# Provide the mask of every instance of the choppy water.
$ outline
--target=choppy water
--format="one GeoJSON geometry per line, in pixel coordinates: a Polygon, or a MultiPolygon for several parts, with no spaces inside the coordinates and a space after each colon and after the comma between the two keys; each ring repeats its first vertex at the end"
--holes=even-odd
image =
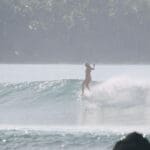
{"type": "MultiPolygon", "coordinates": [[[[109,79],[105,79],[93,82],[91,85],[91,92],[86,91],[86,96],[81,96],[81,89],[82,79],[63,79],[43,81],[31,81],[31,80],[15,82],[6,81],[0,83],[0,149],[4,150],[8,149],[11,150],[49,150],[47,149],[56,150],[62,149],[69,150],[74,150],[78,149],[80,150],[87,149],[98,150],[96,149],[105,150],[111,150],[115,142],[124,137],[125,134],[132,131],[139,131],[145,134],[149,139],[150,110],[149,112],[150,102],[150,81],[146,78],[132,78],[129,76],[114,76],[109,79]]],[[[58,73],[53,72],[53,74],[58,73]]]]}
{"type": "Polygon", "coordinates": [[[26,149],[35,150],[39,149],[40,150],[50,150],[48,149],[57,150],[77,150],[75,149],[81,150],[85,149],[90,150],[90,149],[99,150],[105,150],[112,149],[113,146],[116,141],[121,139],[125,135],[118,134],[98,132],[92,133],[84,132],[86,133],[74,132],[65,132],[61,131],[57,132],[55,131],[49,132],[51,131],[45,132],[38,131],[22,130],[2,130],[4,131],[0,131],[0,141],[1,149],[3,149],[26,150],[26,149]]]}
{"type": "MultiPolygon", "coordinates": [[[[15,130],[1,130],[0,133],[0,146],[2,150],[9,150],[7,149],[14,150],[28,150],[26,149],[33,150],[50,150],[48,149],[57,150],[81,150],[85,149],[90,150],[92,149],[97,150],[108,150],[112,149],[115,143],[119,140],[123,139],[126,135],[127,134],[114,132],[104,131],[98,131],[98,130],[91,132],[90,133],[88,129],[85,133],[81,129],[76,131],[71,129],[72,130],[53,130],[49,131],[49,130],[45,131],[33,130],[21,129],[23,130],[17,129],[19,130],[13,129],[15,130]]],[[[150,140],[150,135],[145,135],[149,140],[150,140]]]]}

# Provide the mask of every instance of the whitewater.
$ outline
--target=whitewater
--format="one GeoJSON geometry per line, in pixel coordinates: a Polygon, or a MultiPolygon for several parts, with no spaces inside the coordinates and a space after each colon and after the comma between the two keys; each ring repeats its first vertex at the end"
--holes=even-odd
{"type": "Polygon", "coordinates": [[[52,150],[81,150],[85,149],[90,150],[111,150],[116,142],[124,137],[128,132],[137,131],[143,133],[146,137],[150,139],[150,109],[150,82],[149,78],[150,74],[150,65],[97,65],[96,70],[92,72],[93,81],[91,84],[91,91],[86,91],[85,96],[81,96],[81,87],[84,77],[84,65],[53,64],[49,65],[9,65],[5,64],[0,66],[0,145],[0,149],[3,150],[52,150]]]}

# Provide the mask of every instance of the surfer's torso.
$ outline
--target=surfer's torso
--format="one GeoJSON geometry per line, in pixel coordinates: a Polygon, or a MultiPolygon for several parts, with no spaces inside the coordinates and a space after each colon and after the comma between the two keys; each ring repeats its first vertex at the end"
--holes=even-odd
{"type": "Polygon", "coordinates": [[[90,82],[91,80],[91,68],[89,67],[87,67],[85,71],[85,76],[86,74],[85,79],[85,80],[90,82]]]}

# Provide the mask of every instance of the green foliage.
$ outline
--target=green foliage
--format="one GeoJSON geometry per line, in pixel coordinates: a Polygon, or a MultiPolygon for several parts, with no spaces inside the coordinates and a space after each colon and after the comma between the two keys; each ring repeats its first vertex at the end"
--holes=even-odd
{"type": "Polygon", "coordinates": [[[64,25],[69,28],[71,28],[75,26],[77,22],[81,22],[85,26],[90,23],[90,20],[91,16],[98,15],[105,15],[109,17],[116,17],[119,15],[118,14],[123,16],[131,14],[137,15],[135,16],[139,18],[139,22],[144,19],[148,19],[149,20],[150,1],[148,0],[127,0],[123,1],[117,0],[99,0],[101,1],[93,0],[1,0],[0,3],[0,9],[4,8],[2,7],[7,7],[7,14],[6,11],[1,13],[0,19],[5,18],[1,16],[5,14],[7,19],[8,12],[14,13],[10,15],[19,15],[23,17],[23,18],[27,18],[28,22],[27,22],[29,29],[34,30],[40,28],[44,30],[48,28],[50,24],[51,25],[56,23],[60,23],[64,25]]]}

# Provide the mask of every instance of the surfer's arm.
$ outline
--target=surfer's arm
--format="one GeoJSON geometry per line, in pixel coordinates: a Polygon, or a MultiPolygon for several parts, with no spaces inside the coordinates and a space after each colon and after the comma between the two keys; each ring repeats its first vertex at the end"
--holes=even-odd
{"type": "Polygon", "coordinates": [[[92,65],[94,66],[89,68],[92,70],[96,69],[95,68],[95,64],[92,65]]]}

